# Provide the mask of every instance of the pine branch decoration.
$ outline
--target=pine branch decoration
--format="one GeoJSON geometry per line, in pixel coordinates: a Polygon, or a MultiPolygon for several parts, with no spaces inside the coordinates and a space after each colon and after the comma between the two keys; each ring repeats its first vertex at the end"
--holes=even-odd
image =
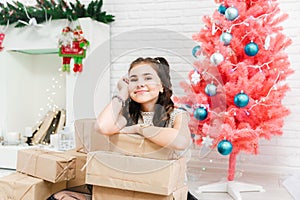
{"type": "Polygon", "coordinates": [[[108,24],[114,21],[114,16],[106,13],[106,12],[101,10],[103,4],[103,0],[95,0],[90,2],[87,7],[83,4],[78,0],[74,3],[68,3],[64,0],[60,0],[57,2],[54,0],[36,0],[36,6],[27,6],[17,0],[11,3],[0,3],[0,25],[12,24],[16,23],[15,27],[22,27],[26,24],[19,22],[22,21],[28,22],[30,18],[35,18],[38,24],[45,22],[50,19],[52,20],[63,19],[67,19],[70,21],[75,20],[79,18],[89,17],[97,21],[108,24]]]}

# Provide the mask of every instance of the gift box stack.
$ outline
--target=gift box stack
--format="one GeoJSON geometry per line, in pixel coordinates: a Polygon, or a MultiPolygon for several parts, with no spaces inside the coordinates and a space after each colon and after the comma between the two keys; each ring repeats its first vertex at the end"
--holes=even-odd
{"type": "Polygon", "coordinates": [[[92,200],[117,200],[122,199],[127,200],[131,200],[135,199],[140,200],[153,199],[160,200],[186,200],[187,196],[187,188],[185,184],[185,180],[186,162],[184,157],[179,157],[170,149],[161,147],[155,144],[139,135],[133,134],[118,134],[108,137],[100,134],[94,130],[95,119],[82,119],[75,122],[76,149],[63,152],[58,152],[46,150],[38,148],[32,148],[21,150],[18,153],[16,172],[5,177],[0,178],[0,199],[40,200],[46,199],[52,194],[64,189],[85,193],[91,192],[87,189],[87,185],[93,185],[92,196],[92,200]]]}
{"type": "Polygon", "coordinates": [[[116,134],[109,137],[110,145],[109,151],[99,151],[89,152],[87,156],[86,175],[86,183],[93,185],[93,200],[117,200],[121,199],[128,200],[144,200],[148,199],[165,200],[187,200],[187,187],[185,183],[186,161],[184,157],[179,157],[170,148],[164,148],[137,134],[116,134]]]}
{"type": "Polygon", "coordinates": [[[56,192],[66,189],[86,193],[90,193],[85,182],[85,175],[86,173],[83,167],[85,166],[88,151],[102,150],[106,151],[109,150],[109,143],[107,137],[97,133],[94,129],[94,120],[87,119],[76,122],[76,149],[60,152],[35,147],[19,150],[17,160],[16,172],[7,176],[0,178],[0,199],[31,200],[44,200],[56,192]]]}
{"type": "Polygon", "coordinates": [[[19,149],[18,154],[16,172],[7,176],[0,178],[0,199],[37,200],[46,199],[52,194],[66,188],[67,184],[67,181],[73,179],[75,176],[75,157],[64,153],[49,151],[41,149],[35,148],[26,149],[20,150],[19,149]]]}

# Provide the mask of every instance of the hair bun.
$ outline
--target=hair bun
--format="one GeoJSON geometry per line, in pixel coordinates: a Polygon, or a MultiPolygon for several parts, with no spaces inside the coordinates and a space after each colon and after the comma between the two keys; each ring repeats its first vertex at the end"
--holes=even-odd
{"type": "Polygon", "coordinates": [[[157,57],[153,59],[157,60],[161,65],[164,65],[162,66],[163,68],[166,72],[167,73],[169,73],[169,64],[167,60],[165,58],[161,57],[157,57]]]}

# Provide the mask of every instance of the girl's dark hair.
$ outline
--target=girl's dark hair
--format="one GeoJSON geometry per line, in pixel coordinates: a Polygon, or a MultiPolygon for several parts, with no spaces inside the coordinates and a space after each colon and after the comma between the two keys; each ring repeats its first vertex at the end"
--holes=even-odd
{"type": "MultiPolygon", "coordinates": [[[[171,81],[170,80],[170,72],[169,65],[166,59],[162,57],[150,58],[151,57],[143,58],[140,57],[133,61],[130,66],[128,73],[130,72],[132,68],[139,64],[143,63],[148,64],[155,70],[161,81],[163,88],[163,93],[160,92],[155,107],[153,119],[153,125],[161,127],[165,127],[168,123],[170,118],[170,114],[174,109],[174,104],[171,98],[172,94],[173,94],[171,81]]],[[[127,120],[127,125],[133,125],[138,123],[138,119],[142,117],[141,114],[141,105],[129,98],[125,101],[125,106],[123,109],[123,114],[127,120]]]]}

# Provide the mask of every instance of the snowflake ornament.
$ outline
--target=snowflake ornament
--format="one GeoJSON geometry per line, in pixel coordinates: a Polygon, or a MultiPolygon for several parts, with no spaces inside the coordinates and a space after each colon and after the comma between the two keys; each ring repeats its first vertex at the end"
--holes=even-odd
{"type": "Polygon", "coordinates": [[[211,136],[207,135],[206,137],[202,137],[202,145],[206,146],[204,147],[208,147],[212,146],[213,142],[213,139],[209,137],[211,136]]]}
{"type": "Polygon", "coordinates": [[[195,70],[193,74],[191,76],[191,80],[193,84],[198,84],[196,83],[200,82],[200,74],[195,70]]]}

